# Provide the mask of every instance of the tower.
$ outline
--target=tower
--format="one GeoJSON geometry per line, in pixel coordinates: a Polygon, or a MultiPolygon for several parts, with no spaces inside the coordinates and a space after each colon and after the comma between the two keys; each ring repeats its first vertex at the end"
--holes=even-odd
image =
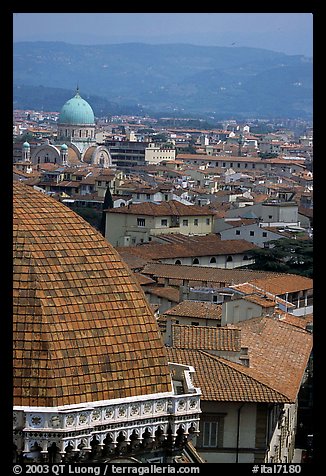
{"type": "Polygon", "coordinates": [[[23,162],[30,162],[30,145],[27,141],[23,143],[22,152],[22,158],[23,162]]]}
{"type": "Polygon", "coordinates": [[[68,146],[66,144],[62,144],[60,150],[61,162],[64,166],[68,165],[67,161],[68,151],[68,146]]]}

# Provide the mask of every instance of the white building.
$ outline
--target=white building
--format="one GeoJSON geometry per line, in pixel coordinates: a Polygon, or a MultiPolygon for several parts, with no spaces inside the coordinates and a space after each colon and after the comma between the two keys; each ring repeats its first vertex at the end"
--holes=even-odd
{"type": "Polygon", "coordinates": [[[167,147],[166,144],[162,145],[162,144],[149,143],[148,147],[146,147],[145,152],[145,163],[150,164],[158,164],[164,160],[175,160],[176,154],[175,148],[171,146],[167,147]]]}

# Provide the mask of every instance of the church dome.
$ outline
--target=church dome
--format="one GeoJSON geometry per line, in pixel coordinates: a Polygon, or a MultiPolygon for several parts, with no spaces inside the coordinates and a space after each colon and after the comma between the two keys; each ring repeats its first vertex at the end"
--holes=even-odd
{"type": "Polygon", "coordinates": [[[83,99],[79,94],[78,89],[76,95],[65,103],[61,110],[59,117],[58,124],[79,125],[94,125],[95,121],[94,114],[92,109],[88,102],[83,99]]]}
{"type": "Polygon", "coordinates": [[[30,145],[26,140],[23,144],[23,148],[27,149],[30,148],[30,145]]]}
{"type": "Polygon", "coordinates": [[[140,287],[134,279],[130,270],[113,247],[92,227],[78,215],[60,202],[22,183],[16,182],[14,186],[14,225],[13,332],[13,375],[14,405],[45,407],[82,404],[91,402],[171,392],[172,388],[166,353],[155,318],[140,287]]]}

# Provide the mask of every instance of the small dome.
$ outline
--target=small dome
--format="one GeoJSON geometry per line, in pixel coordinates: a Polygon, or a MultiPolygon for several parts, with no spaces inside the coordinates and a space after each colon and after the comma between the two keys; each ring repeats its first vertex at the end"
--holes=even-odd
{"type": "Polygon", "coordinates": [[[66,144],[62,144],[61,146],[61,150],[68,150],[68,146],[66,144]]]}
{"type": "Polygon", "coordinates": [[[65,103],[61,110],[59,117],[58,124],[79,125],[94,125],[95,121],[94,114],[92,109],[88,102],[83,99],[79,94],[78,89],[76,95],[65,103]]]}
{"type": "Polygon", "coordinates": [[[23,143],[23,148],[30,148],[30,145],[27,141],[23,143]]]}

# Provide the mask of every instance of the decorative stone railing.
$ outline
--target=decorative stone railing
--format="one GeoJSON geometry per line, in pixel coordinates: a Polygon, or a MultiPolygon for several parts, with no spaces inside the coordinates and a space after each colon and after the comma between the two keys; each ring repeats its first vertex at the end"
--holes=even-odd
{"type": "Polygon", "coordinates": [[[190,374],[193,370],[191,367],[172,364],[174,373],[183,380],[185,393],[178,395],[171,393],[158,394],[105,401],[95,402],[91,404],[68,406],[52,408],[28,407],[15,407],[13,417],[14,443],[19,451],[27,455],[35,445],[42,448],[43,453],[54,443],[63,454],[68,444],[76,452],[81,445],[87,449],[91,449],[91,442],[95,438],[99,445],[104,445],[104,440],[108,437],[113,444],[123,437],[126,442],[130,442],[130,438],[136,438],[142,441],[145,431],[147,438],[154,439],[158,429],[165,438],[170,430],[172,439],[176,439],[179,429],[186,435],[199,432],[200,398],[200,390],[192,385],[190,374]]]}

